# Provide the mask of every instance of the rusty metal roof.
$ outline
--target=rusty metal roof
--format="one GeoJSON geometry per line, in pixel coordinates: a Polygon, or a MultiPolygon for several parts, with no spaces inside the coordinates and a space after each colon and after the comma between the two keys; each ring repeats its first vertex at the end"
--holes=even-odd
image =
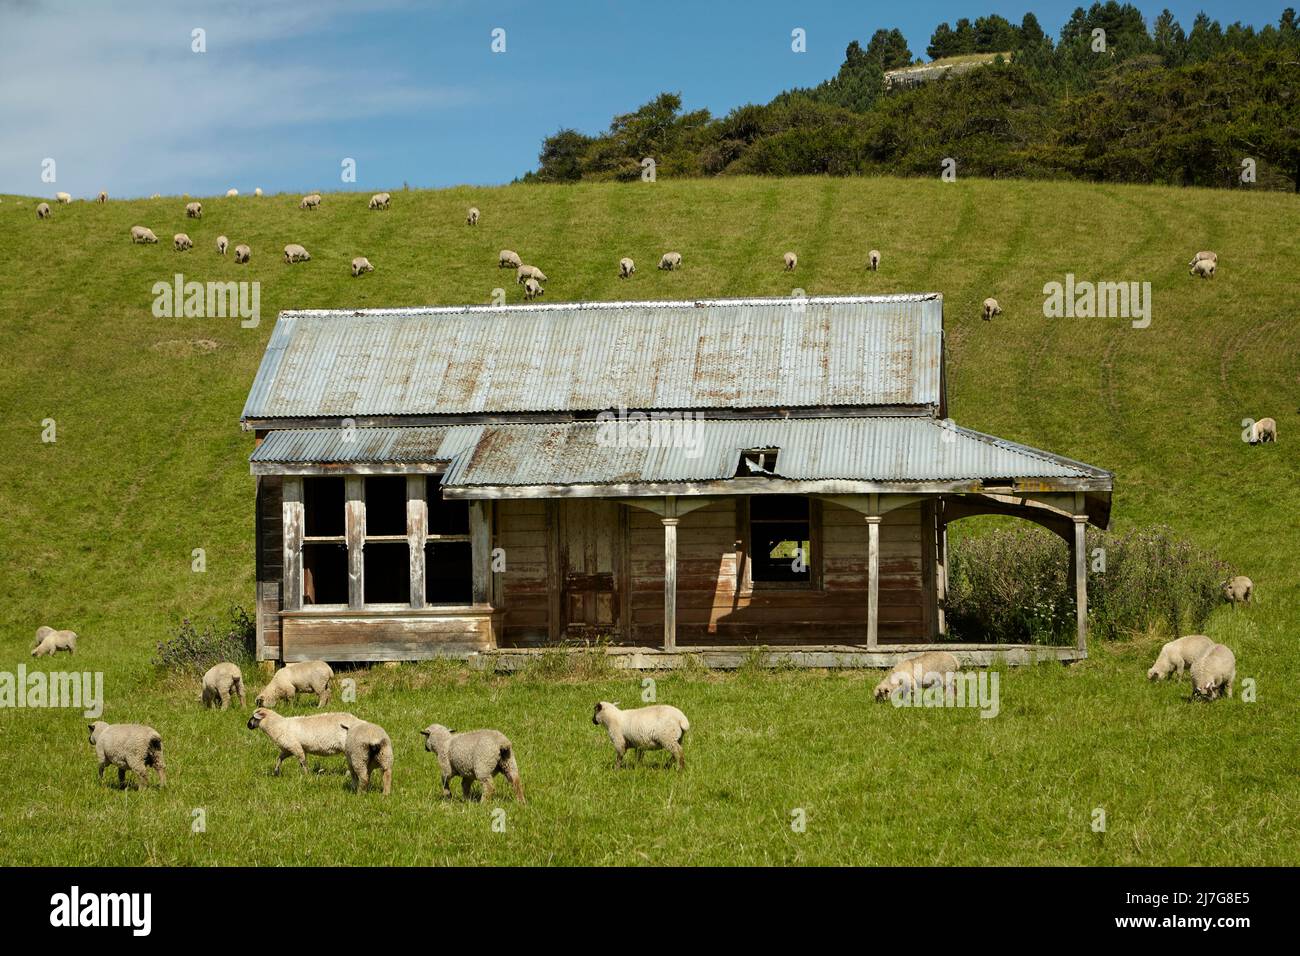
{"type": "Polygon", "coordinates": [[[450,462],[475,446],[481,434],[482,426],[444,426],[415,428],[352,428],[348,427],[274,430],[259,444],[250,457],[253,464],[433,464],[450,462]]]}
{"type": "Polygon", "coordinates": [[[942,297],[937,294],[566,304],[385,310],[283,312],[278,319],[243,412],[244,424],[282,419],[591,412],[622,407],[644,410],[899,407],[938,409],[942,404],[942,297]]]}

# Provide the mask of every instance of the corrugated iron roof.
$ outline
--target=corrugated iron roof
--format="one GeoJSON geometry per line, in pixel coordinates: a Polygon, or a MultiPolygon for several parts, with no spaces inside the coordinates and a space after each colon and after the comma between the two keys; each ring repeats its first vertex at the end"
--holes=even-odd
{"type": "Polygon", "coordinates": [[[304,418],[599,411],[605,409],[738,409],[941,405],[942,299],[938,294],[913,295],[565,304],[387,310],[284,312],[278,319],[243,412],[243,420],[304,418]]]}
{"type": "Polygon", "coordinates": [[[481,436],[482,426],[463,426],[422,427],[289,429],[271,431],[250,455],[250,462],[265,464],[431,464],[451,462],[474,447],[481,436]]]}

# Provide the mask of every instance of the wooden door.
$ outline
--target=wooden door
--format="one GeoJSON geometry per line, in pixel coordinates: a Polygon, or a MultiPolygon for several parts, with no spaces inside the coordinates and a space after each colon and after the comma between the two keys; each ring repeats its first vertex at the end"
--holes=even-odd
{"type": "Polygon", "coordinates": [[[625,562],[626,558],[625,509],[617,503],[599,499],[566,499],[558,503],[559,566],[561,574],[561,611],[565,635],[569,639],[620,638],[623,625],[621,606],[626,579],[625,562]]]}

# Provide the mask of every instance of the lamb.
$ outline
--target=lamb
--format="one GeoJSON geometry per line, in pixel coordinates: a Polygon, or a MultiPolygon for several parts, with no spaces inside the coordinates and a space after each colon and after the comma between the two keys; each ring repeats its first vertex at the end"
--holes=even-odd
{"type": "Polygon", "coordinates": [[[98,194],[96,198],[96,202],[102,204],[106,204],[108,197],[106,190],[101,190],[98,194]]]}
{"type": "Polygon", "coordinates": [[[235,247],[235,253],[234,260],[236,264],[247,264],[251,256],[251,250],[249,246],[245,244],[240,244],[235,247]]]}
{"type": "Polygon", "coordinates": [[[363,789],[370,790],[370,771],[377,769],[382,771],[382,794],[390,795],[393,760],[393,750],[389,735],[378,725],[353,718],[339,724],[346,733],[345,750],[354,789],[358,793],[363,789]]]}
{"type": "Polygon", "coordinates": [[[157,243],[158,239],[152,231],[146,227],[137,225],[130,228],[130,234],[133,243],[157,243]]]}
{"type": "Polygon", "coordinates": [[[511,785],[518,803],[525,803],[524,793],[511,742],[504,734],[492,729],[483,729],[460,733],[436,723],[419,732],[425,737],[425,749],[437,755],[441,776],[442,794],[444,798],[451,798],[450,783],[453,777],[460,777],[463,797],[470,799],[472,781],[476,780],[481,784],[483,801],[491,800],[494,794],[494,776],[501,773],[511,785]]]}
{"type": "Polygon", "coordinates": [[[1266,443],[1270,442],[1277,443],[1277,423],[1271,416],[1255,421],[1251,426],[1249,440],[1250,444],[1266,443]]]}
{"type": "Polygon", "coordinates": [[[192,248],[193,242],[187,234],[183,233],[174,234],[174,250],[179,252],[188,250],[192,248]]]}
{"type": "Polygon", "coordinates": [[[239,194],[237,189],[232,187],[226,191],[226,198],[236,198],[239,194]]]}
{"type": "Polygon", "coordinates": [[[991,297],[984,299],[983,306],[982,316],[985,321],[989,321],[993,316],[1001,314],[1002,310],[997,300],[991,297]]]}
{"type": "Polygon", "coordinates": [[[38,220],[42,220],[50,218],[52,214],[50,206],[47,203],[43,202],[36,206],[36,213],[38,220]]]}
{"type": "Polygon", "coordinates": [[[69,204],[72,202],[72,198],[70,194],[66,192],[56,192],[56,202],[63,204],[69,204]]]}
{"type": "Polygon", "coordinates": [[[1210,251],[1198,251],[1189,263],[1189,268],[1194,267],[1198,261],[1207,260],[1212,261],[1217,267],[1217,253],[1210,251]]]}
{"type": "Polygon", "coordinates": [[[272,679],[254,699],[257,707],[273,707],[282,700],[292,700],[297,693],[313,693],[319,695],[318,707],[324,707],[329,701],[331,692],[330,685],[333,675],[332,670],[325,661],[316,660],[286,664],[273,675],[272,679]]]}
{"type": "Polygon", "coordinates": [[[98,777],[101,782],[105,768],[112,764],[118,768],[119,784],[124,790],[126,783],[126,770],[131,770],[142,784],[149,781],[148,769],[152,768],[157,773],[158,787],[166,784],[166,770],[163,758],[161,737],[153,728],[140,724],[112,724],[99,720],[89,726],[89,743],[95,747],[98,763],[98,777]]]}
{"type": "Polygon", "coordinates": [[[351,273],[354,278],[359,276],[365,273],[373,271],[373,267],[366,257],[355,257],[351,263],[351,273]]]}
{"type": "Polygon", "coordinates": [[[227,252],[229,241],[225,235],[221,235],[217,237],[216,244],[219,254],[224,256],[227,252]]]}
{"type": "Polygon", "coordinates": [[[188,203],[185,207],[185,213],[187,218],[201,218],[202,214],[202,204],[196,201],[188,203]]]}
{"type": "Polygon", "coordinates": [[[289,244],[284,247],[284,257],[286,263],[291,263],[311,260],[311,256],[303,246],[299,244],[289,244]]]}
{"type": "Polygon", "coordinates": [[[783,257],[784,265],[784,271],[794,271],[797,265],[797,255],[791,251],[785,253],[783,257]]]}
{"type": "Polygon", "coordinates": [[[622,257],[619,262],[619,274],[620,278],[630,278],[635,272],[635,265],[633,260],[628,257],[622,257]]]}
{"type": "Polygon", "coordinates": [[[532,300],[542,295],[544,291],[540,284],[533,277],[528,277],[524,283],[525,300],[532,300]]]}
{"type": "Polygon", "coordinates": [[[344,753],[347,735],[346,724],[357,722],[357,718],[347,712],[330,712],[298,717],[283,717],[270,708],[259,705],[247,722],[248,729],[254,731],[260,728],[281,750],[272,773],[278,776],[284,761],[291,756],[297,759],[304,772],[309,772],[305,755],[330,756],[344,753]]]}
{"type": "Polygon", "coordinates": [[[501,250],[499,254],[499,268],[518,268],[522,263],[522,261],[517,253],[511,250],[501,250]]]}
{"type": "Polygon", "coordinates": [[[1232,699],[1236,672],[1235,656],[1229,648],[1221,644],[1215,644],[1194,661],[1191,666],[1191,675],[1193,687],[1193,698],[1202,698],[1212,701],[1224,693],[1232,699]]]}
{"type": "Polygon", "coordinates": [[[60,651],[65,651],[71,654],[75,654],[77,636],[72,630],[56,630],[47,626],[43,626],[37,630],[36,639],[30,654],[33,657],[51,656],[60,651]]]}
{"type": "Polygon", "coordinates": [[[1221,586],[1225,600],[1234,604],[1248,604],[1252,602],[1253,594],[1253,582],[1247,576],[1237,575],[1226,581],[1221,586]]]}
{"type": "Polygon", "coordinates": [[[1216,272],[1217,264],[1214,260],[1206,259],[1194,260],[1188,274],[1212,280],[1216,272]]]}
{"type": "Polygon", "coordinates": [[[890,670],[874,689],[874,698],[879,701],[892,696],[897,689],[904,688],[909,693],[918,687],[943,686],[947,688],[951,683],[952,675],[960,669],[960,663],[954,655],[945,651],[928,651],[899,662],[890,670]]]}
{"type": "Polygon", "coordinates": [[[671,271],[681,267],[682,259],[680,252],[666,252],[661,258],[658,265],[658,269],[671,271]]]}
{"type": "Polygon", "coordinates": [[[302,209],[316,210],[319,206],[321,202],[321,195],[314,193],[302,197],[299,206],[302,209]]]}
{"type": "Polygon", "coordinates": [[[516,278],[517,284],[524,284],[526,279],[531,278],[535,279],[539,282],[546,282],[547,278],[540,269],[534,266],[525,264],[521,264],[516,270],[516,278]]]}
{"type": "Polygon", "coordinates": [[[390,204],[390,194],[386,192],[374,194],[369,201],[369,209],[373,210],[388,209],[390,204]]]}
{"type": "Polygon", "coordinates": [[[655,705],[623,711],[614,703],[602,701],[595,705],[592,724],[604,725],[616,752],[616,767],[622,768],[624,754],[628,748],[635,750],[638,765],[645,750],[667,749],[676,760],[678,769],[684,770],[683,739],[690,726],[689,721],[681,710],[667,705],[655,705]]]}
{"type": "Polygon", "coordinates": [[[878,250],[872,249],[869,253],[869,266],[872,271],[878,271],[881,256],[878,250]]]}
{"type": "Polygon", "coordinates": [[[235,663],[223,662],[213,666],[203,675],[201,700],[205,708],[210,708],[219,701],[221,711],[227,710],[230,700],[234,697],[238,697],[241,708],[246,706],[245,690],[240,669],[235,663]]]}
{"type": "Polygon", "coordinates": [[[468,210],[467,219],[467,224],[470,226],[477,226],[480,216],[480,212],[477,207],[472,207],[468,210]]]}
{"type": "Polygon", "coordinates": [[[1214,641],[1203,635],[1188,635],[1164,644],[1155,662],[1147,673],[1148,680],[1163,680],[1175,672],[1181,677],[1185,668],[1190,668],[1194,661],[1214,646],[1214,641]]]}

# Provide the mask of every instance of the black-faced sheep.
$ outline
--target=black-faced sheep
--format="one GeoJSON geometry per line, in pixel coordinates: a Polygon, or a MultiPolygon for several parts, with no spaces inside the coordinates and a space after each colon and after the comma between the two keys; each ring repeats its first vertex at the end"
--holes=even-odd
{"type": "Polygon", "coordinates": [[[192,249],[193,243],[189,236],[184,233],[179,233],[174,235],[174,250],[178,252],[188,251],[192,249]]]}
{"type": "Polygon", "coordinates": [[[157,243],[158,239],[152,231],[146,227],[137,225],[130,228],[130,234],[133,243],[157,243]]]}
{"type": "Polygon", "coordinates": [[[869,253],[869,266],[872,271],[877,271],[881,260],[881,255],[878,250],[872,249],[869,253]]]}
{"type": "Polygon", "coordinates": [[[1002,310],[997,300],[991,297],[984,300],[982,308],[982,317],[985,321],[989,321],[993,316],[1001,314],[1002,310]]]}
{"type": "Polygon", "coordinates": [[[1203,654],[1214,646],[1214,642],[1205,635],[1188,635],[1164,644],[1155,662],[1147,673],[1148,680],[1163,680],[1175,672],[1180,676],[1203,654]]]}
{"type": "Polygon", "coordinates": [[[229,241],[227,237],[223,235],[217,237],[216,244],[217,250],[223,257],[227,252],[229,241]]]}
{"type": "Polygon", "coordinates": [[[202,218],[202,204],[196,201],[188,203],[185,207],[185,213],[187,218],[202,218]]]}
{"type": "Polygon", "coordinates": [[[1254,422],[1251,427],[1249,438],[1249,444],[1277,443],[1277,422],[1271,417],[1265,417],[1254,422]]]}
{"type": "Polygon", "coordinates": [[[36,213],[38,220],[49,219],[52,215],[51,207],[47,203],[43,202],[36,206],[36,213]]]}
{"type": "Polygon", "coordinates": [[[467,224],[470,226],[475,226],[478,224],[480,216],[480,212],[477,207],[472,207],[468,210],[467,217],[467,224]]]}
{"type": "Polygon", "coordinates": [[[300,209],[315,211],[321,204],[321,195],[314,193],[302,197],[299,204],[300,209]]]}
{"type": "Polygon", "coordinates": [[[954,655],[945,651],[927,651],[899,662],[887,673],[874,689],[873,694],[877,701],[889,698],[899,689],[906,693],[911,693],[917,688],[941,686],[946,690],[951,685],[953,676],[960,668],[960,663],[954,655]]]}
{"type": "Polygon", "coordinates": [[[293,699],[297,693],[313,693],[319,695],[318,707],[323,707],[328,703],[331,693],[332,670],[326,662],[319,660],[291,663],[278,670],[255,699],[256,706],[272,708],[281,701],[293,699]]]}
{"type": "Polygon", "coordinates": [[[31,657],[51,656],[58,652],[75,653],[77,636],[72,630],[56,630],[47,626],[41,626],[36,633],[36,640],[31,651],[31,657]]]}
{"type": "Polygon", "coordinates": [[[534,277],[527,277],[524,282],[524,296],[526,300],[532,300],[542,295],[545,292],[539,282],[534,277]]]}
{"type": "Polygon", "coordinates": [[[1235,656],[1231,650],[1222,644],[1214,644],[1211,648],[1194,661],[1191,666],[1191,675],[1193,687],[1193,697],[1213,700],[1226,693],[1227,697],[1232,698],[1236,672],[1235,656]]]}
{"type": "Polygon", "coordinates": [[[106,204],[108,197],[106,190],[101,190],[98,194],[96,198],[96,202],[100,204],[106,204]]]}
{"type": "Polygon", "coordinates": [[[1201,278],[1210,279],[1214,278],[1217,267],[1216,261],[1208,259],[1200,259],[1193,262],[1189,271],[1190,275],[1197,276],[1201,278]]]}
{"type": "Polygon", "coordinates": [[[374,271],[373,267],[366,257],[355,257],[351,263],[351,273],[354,278],[358,277],[363,274],[374,271]]]}
{"type": "Polygon", "coordinates": [[[202,686],[201,701],[206,708],[210,708],[218,704],[222,711],[226,710],[232,698],[237,697],[241,707],[246,707],[245,690],[240,669],[236,664],[229,662],[221,662],[208,669],[202,677],[202,686]]]}
{"type": "Polygon", "coordinates": [[[1197,261],[1208,260],[1212,262],[1217,266],[1218,255],[1212,251],[1200,251],[1195,254],[1193,258],[1189,263],[1189,268],[1194,267],[1197,261]]]}
{"type": "Polygon", "coordinates": [[[499,260],[498,262],[499,268],[518,268],[522,263],[522,261],[517,253],[511,250],[501,250],[499,253],[499,260]]]}
{"type": "Polygon", "coordinates": [[[299,244],[289,244],[284,247],[284,259],[286,263],[306,262],[311,260],[311,256],[303,246],[299,244]]]}
{"type": "Polygon", "coordinates": [[[541,270],[534,266],[526,264],[522,264],[516,268],[516,278],[517,284],[523,285],[528,278],[532,278],[540,282],[546,282],[547,278],[541,270]]]}
{"type": "Polygon", "coordinates": [[[141,785],[149,783],[149,768],[153,769],[158,778],[158,787],[166,784],[166,770],[163,758],[161,737],[153,728],[140,724],[109,724],[101,720],[89,725],[89,742],[95,749],[98,760],[98,778],[102,781],[104,771],[110,764],[118,767],[119,783],[125,789],[127,769],[133,772],[141,785]]]}
{"type": "Polygon", "coordinates": [[[354,790],[358,792],[370,789],[372,770],[380,770],[382,774],[382,793],[387,796],[391,791],[393,759],[393,750],[390,738],[383,728],[370,722],[358,721],[354,719],[339,723],[346,732],[345,751],[354,790]]]}
{"type": "Polygon", "coordinates": [[[643,751],[665,749],[675,758],[679,770],[684,769],[683,739],[691,725],[682,711],[669,705],[655,705],[623,711],[614,703],[602,701],[595,704],[591,723],[604,726],[616,751],[616,767],[622,768],[624,755],[627,749],[633,749],[640,764],[643,751]]]}
{"type": "Polygon", "coordinates": [[[61,204],[70,204],[72,201],[72,197],[68,192],[56,192],[56,201],[61,204]]]}
{"type": "Polygon", "coordinates": [[[619,262],[619,274],[620,278],[630,278],[635,272],[635,265],[633,260],[628,257],[622,257],[619,262]]]}
{"type": "Polygon", "coordinates": [[[297,759],[304,772],[308,771],[306,755],[329,756],[344,753],[347,734],[346,725],[358,721],[352,714],[344,712],[331,712],[295,717],[283,717],[270,708],[259,705],[247,723],[248,729],[254,731],[260,729],[281,749],[272,774],[279,775],[282,763],[291,756],[297,759]]]}
{"type": "Polygon", "coordinates": [[[797,254],[791,251],[783,254],[784,271],[794,271],[797,265],[797,254]]]}
{"type": "Polygon", "coordinates": [[[391,197],[387,192],[374,194],[369,201],[369,209],[374,210],[385,210],[389,209],[391,197]]]}
{"type": "Polygon", "coordinates": [[[658,269],[663,270],[672,271],[681,267],[682,261],[682,255],[678,252],[668,252],[662,255],[658,265],[658,269]]]}
{"type": "Polygon", "coordinates": [[[240,244],[235,247],[234,260],[236,264],[247,264],[251,257],[251,250],[249,246],[245,244],[240,244]]]}
{"type": "Polygon", "coordinates": [[[525,803],[523,789],[512,745],[505,735],[496,730],[486,729],[458,733],[440,724],[434,724],[419,732],[425,737],[425,748],[436,755],[440,767],[442,794],[445,799],[451,797],[450,782],[455,777],[460,777],[463,797],[470,798],[472,781],[477,780],[481,786],[483,800],[491,800],[494,794],[494,776],[501,773],[511,785],[517,802],[525,803]]]}
{"type": "Polygon", "coordinates": [[[1251,579],[1242,575],[1237,575],[1224,582],[1222,588],[1224,599],[1233,604],[1248,604],[1252,602],[1253,596],[1253,583],[1251,579]]]}

